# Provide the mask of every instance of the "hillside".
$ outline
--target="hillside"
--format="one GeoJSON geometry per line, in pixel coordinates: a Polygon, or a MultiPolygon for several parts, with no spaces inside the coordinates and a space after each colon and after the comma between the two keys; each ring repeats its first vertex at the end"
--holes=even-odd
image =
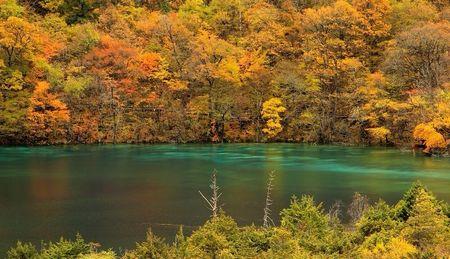
{"type": "Polygon", "coordinates": [[[444,0],[275,0],[271,1],[253,0],[174,0],[53,0],[33,1],[0,0],[0,143],[9,144],[207,142],[256,142],[269,141],[387,145],[419,145],[429,153],[445,153],[450,139],[450,4],[444,0]]]}

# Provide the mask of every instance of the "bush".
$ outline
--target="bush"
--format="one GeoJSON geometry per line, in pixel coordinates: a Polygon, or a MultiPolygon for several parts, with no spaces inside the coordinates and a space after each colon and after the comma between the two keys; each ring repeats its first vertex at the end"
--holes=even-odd
{"type": "Polygon", "coordinates": [[[92,243],[86,243],[81,235],[77,234],[75,240],[73,241],[62,238],[57,242],[55,243],[50,242],[50,243],[42,245],[43,249],[42,248],[41,254],[39,258],[46,259],[73,259],[77,258],[82,255],[87,254],[94,252],[92,243]]]}
{"type": "Polygon", "coordinates": [[[266,228],[258,227],[253,225],[251,226],[243,227],[236,238],[234,246],[236,247],[236,251],[238,252],[239,256],[246,257],[256,257],[262,252],[266,252],[269,248],[269,238],[272,234],[271,228],[266,228]]]}
{"type": "Polygon", "coordinates": [[[426,193],[433,197],[432,202],[436,205],[438,209],[444,211],[442,212],[447,212],[448,205],[444,202],[440,202],[435,199],[434,196],[421,182],[418,181],[413,183],[411,187],[405,193],[402,199],[398,202],[394,208],[396,217],[398,220],[405,221],[410,217],[411,213],[419,195],[419,193],[426,193]]]}
{"type": "Polygon", "coordinates": [[[299,200],[293,195],[289,208],[281,210],[281,226],[296,235],[323,234],[326,232],[329,223],[328,218],[324,213],[322,206],[322,204],[315,205],[314,199],[310,196],[304,196],[299,200]]]}
{"type": "Polygon", "coordinates": [[[33,259],[38,258],[38,253],[35,247],[35,246],[30,243],[21,243],[19,240],[16,245],[16,247],[10,249],[7,253],[7,258],[10,259],[33,259]]]}
{"type": "Polygon", "coordinates": [[[232,257],[232,255],[237,253],[235,245],[239,232],[238,226],[232,218],[222,213],[217,216],[209,220],[197,230],[193,232],[191,236],[187,240],[187,252],[189,256],[201,258],[219,257],[232,257]]]}
{"type": "Polygon", "coordinates": [[[364,247],[360,249],[359,254],[360,258],[408,258],[417,251],[415,247],[402,238],[392,238],[386,242],[382,242],[378,243],[374,246],[369,249],[364,247]]]}
{"type": "Polygon", "coordinates": [[[77,259],[114,259],[116,258],[116,254],[112,251],[104,251],[100,252],[92,252],[88,254],[82,255],[77,259]]]}
{"type": "Polygon", "coordinates": [[[140,243],[137,243],[135,249],[126,252],[123,258],[126,259],[133,259],[162,258],[160,259],[167,258],[172,258],[170,251],[170,247],[163,241],[165,240],[154,235],[150,229],[149,229],[146,236],[146,240],[140,243]]]}
{"type": "Polygon", "coordinates": [[[341,230],[340,226],[330,222],[330,217],[323,212],[322,204],[316,205],[312,197],[310,196],[304,196],[299,200],[294,196],[291,201],[289,208],[283,209],[281,213],[281,227],[286,229],[299,239],[300,245],[309,251],[314,252],[328,253],[329,254],[341,252],[347,243],[347,239],[341,230]]]}
{"type": "Polygon", "coordinates": [[[389,205],[381,200],[369,208],[363,215],[356,224],[357,229],[360,234],[364,236],[369,236],[375,233],[383,231],[388,231],[393,229],[401,224],[401,222],[395,220],[395,213],[389,205]]]}

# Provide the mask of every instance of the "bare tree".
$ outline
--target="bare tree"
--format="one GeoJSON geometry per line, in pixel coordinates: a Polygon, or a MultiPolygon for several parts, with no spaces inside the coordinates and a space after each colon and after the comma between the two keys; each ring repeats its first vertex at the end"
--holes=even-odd
{"type": "Polygon", "coordinates": [[[271,192],[273,188],[274,172],[275,171],[271,171],[269,174],[266,197],[265,204],[263,220],[263,227],[267,228],[271,225],[274,225],[274,223],[270,216],[270,212],[271,212],[270,206],[272,205],[273,201],[271,198],[271,192]]]}
{"type": "Polygon", "coordinates": [[[348,211],[347,211],[349,216],[350,216],[352,223],[354,223],[360,219],[363,214],[369,207],[369,202],[368,197],[364,195],[357,192],[355,192],[354,196],[353,194],[353,199],[349,206],[348,211]]]}
{"type": "Polygon", "coordinates": [[[342,201],[340,200],[338,200],[333,203],[328,212],[328,217],[329,217],[332,224],[336,226],[340,221],[342,210],[342,201]]]}
{"type": "Polygon", "coordinates": [[[214,170],[211,176],[211,182],[210,186],[212,193],[211,192],[211,197],[209,199],[205,197],[201,191],[199,191],[200,194],[206,202],[208,206],[212,213],[212,217],[216,217],[220,208],[223,205],[219,204],[219,199],[222,194],[223,193],[219,193],[219,189],[220,189],[217,184],[217,180],[216,175],[217,171],[215,170],[214,170]]]}

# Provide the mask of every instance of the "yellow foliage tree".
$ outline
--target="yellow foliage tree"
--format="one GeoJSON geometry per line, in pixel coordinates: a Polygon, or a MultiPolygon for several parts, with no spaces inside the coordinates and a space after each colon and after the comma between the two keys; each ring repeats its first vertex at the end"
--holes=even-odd
{"type": "Polygon", "coordinates": [[[21,18],[15,17],[10,17],[5,21],[0,23],[0,48],[4,55],[4,59],[7,66],[10,67],[19,63],[23,60],[31,60],[37,45],[38,41],[36,37],[37,30],[35,26],[21,18]]]}
{"type": "Polygon", "coordinates": [[[266,124],[264,128],[263,127],[263,131],[270,139],[276,136],[283,130],[281,123],[282,118],[281,118],[280,114],[286,111],[286,108],[282,106],[282,101],[278,98],[272,98],[267,101],[263,103],[263,108],[261,114],[262,114],[262,118],[266,120],[266,124]]]}
{"type": "Polygon", "coordinates": [[[372,139],[373,139],[380,142],[381,143],[387,143],[388,141],[388,137],[391,133],[392,132],[388,129],[384,127],[377,127],[373,128],[369,128],[365,130],[368,132],[372,139]]]}

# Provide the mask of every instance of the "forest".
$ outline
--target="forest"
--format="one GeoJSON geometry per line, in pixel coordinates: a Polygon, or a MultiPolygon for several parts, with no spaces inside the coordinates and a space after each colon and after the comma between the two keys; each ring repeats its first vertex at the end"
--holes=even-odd
{"type": "Polygon", "coordinates": [[[212,211],[212,217],[186,237],[181,226],[174,240],[165,240],[148,231],[145,241],[136,243],[135,248],[119,253],[111,249],[101,247],[98,243],[87,242],[78,234],[74,240],[61,238],[58,242],[42,243],[39,250],[33,244],[19,242],[7,252],[7,259],[52,259],[57,258],[100,259],[197,258],[402,258],[447,258],[450,254],[450,227],[449,223],[450,209],[449,204],[438,200],[422,183],[416,182],[411,187],[396,204],[392,206],[381,200],[371,204],[365,195],[356,193],[348,207],[349,222],[342,224],[342,206],[337,203],[327,210],[311,196],[305,195],[300,198],[293,196],[289,207],[280,212],[281,224],[276,227],[270,219],[270,203],[266,202],[263,225],[240,226],[229,216],[218,207],[212,211]]]}
{"type": "Polygon", "coordinates": [[[428,154],[447,153],[450,142],[450,3],[445,0],[147,0],[0,0],[0,144],[136,143],[297,142],[359,144],[364,145],[419,146],[428,154]]]}

